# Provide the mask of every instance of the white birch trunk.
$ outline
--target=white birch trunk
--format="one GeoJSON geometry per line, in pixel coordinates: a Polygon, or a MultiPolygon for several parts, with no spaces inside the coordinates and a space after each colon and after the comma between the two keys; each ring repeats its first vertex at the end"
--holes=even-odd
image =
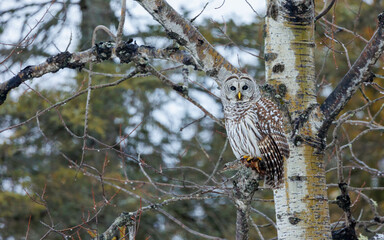
{"type": "MultiPolygon", "coordinates": [[[[286,101],[291,120],[296,119],[301,113],[317,103],[316,96],[314,58],[314,6],[312,1],[286,0],[269,0],[267,4],[268,10],[266,20],[265,54],[266,58],[266,78],[268,83],[279,89],[285,84],[287,91],[283,99],[286,101]]],[[[278,232],[278,239],[331,239],[328,205],[325,176],[325,172],[323,164],[323,155],[315,155],[315,149],[302,141],[291,140],[290,145],[290,158],[286,161],[285,170],[285,183],[282,189],[275,190],[274,194],[278,232]]],[[[314,137],[319,126],[318,120],[312,118],[304,121],[304,125],[294,132],[296,136],[314,137]]],[[[292,123],[286,123],[287,135],[292,136],[292,123]]]]}

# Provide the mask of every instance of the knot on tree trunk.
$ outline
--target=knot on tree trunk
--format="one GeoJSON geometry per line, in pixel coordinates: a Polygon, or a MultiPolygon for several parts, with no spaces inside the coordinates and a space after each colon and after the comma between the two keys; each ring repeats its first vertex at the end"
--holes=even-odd
{"type": "Polygon", "coordinates": [[[383,27],[384,25],[384,12],[383,12],[379,14],[377,18],[378,18],[379,26],[379,27],[383,27]]]}

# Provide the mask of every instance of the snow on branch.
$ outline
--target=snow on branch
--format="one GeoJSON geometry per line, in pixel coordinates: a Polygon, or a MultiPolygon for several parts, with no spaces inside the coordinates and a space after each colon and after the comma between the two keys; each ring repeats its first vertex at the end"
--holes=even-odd
{"type": "Polygon", "coordinates": [[[318,132],[318,136],[322,139],[326,136],[328,130],[332,122],[335,118],[345,106],[349,100],[362,83],[372,81],[374,76],[370,69],[376,62],[382,54],[384,50],[384,12],[378,15],[378,23],[379,25],[377,30],[367,44],[358,58],[350,69],[346,74],[338,85],[330,95],[326,99],[320,108],[324,118],[318,132]]]}

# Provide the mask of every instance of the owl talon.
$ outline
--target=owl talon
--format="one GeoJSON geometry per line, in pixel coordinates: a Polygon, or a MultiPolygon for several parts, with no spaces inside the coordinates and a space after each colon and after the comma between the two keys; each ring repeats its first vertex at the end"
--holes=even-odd
{"type": "Polygon", "coordinates": [[[261,157],[252,157],[245,155],[241,158],[243,161],[246,160],[245,164],[247,168],[248,167],[251,168],[255,170],[259,173],[265,172],[263,166],[260,165],[260,163],[262,159],[261,157]]]}
{"type": "Polygon", "coordinates": [[[247,162],[251,162],[253,160],[257,161],[261,161],[263,159],[260,157],[253,157],[246,155],[245,155],[241,158],[243,159],[247,161],[247,162]]]}
{"type": "Polygon", "coordinates": [[[249,163],[253,158],[253,157],[245,155],[241,158],[244,159],[249,163]]]}

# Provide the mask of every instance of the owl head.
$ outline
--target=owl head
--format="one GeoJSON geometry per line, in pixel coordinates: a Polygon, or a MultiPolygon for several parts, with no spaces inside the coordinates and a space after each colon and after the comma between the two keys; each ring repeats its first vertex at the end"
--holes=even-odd
{"type": "Polygon", "coordinates": [[[223,103],[236,103],[254,101],[258,101],[261,96],[259,88],[255,81],[250,76],[246,75],[235,75],[230,76],[226,79],[224,81],[221,88],[221,96],[223,103]]]}

